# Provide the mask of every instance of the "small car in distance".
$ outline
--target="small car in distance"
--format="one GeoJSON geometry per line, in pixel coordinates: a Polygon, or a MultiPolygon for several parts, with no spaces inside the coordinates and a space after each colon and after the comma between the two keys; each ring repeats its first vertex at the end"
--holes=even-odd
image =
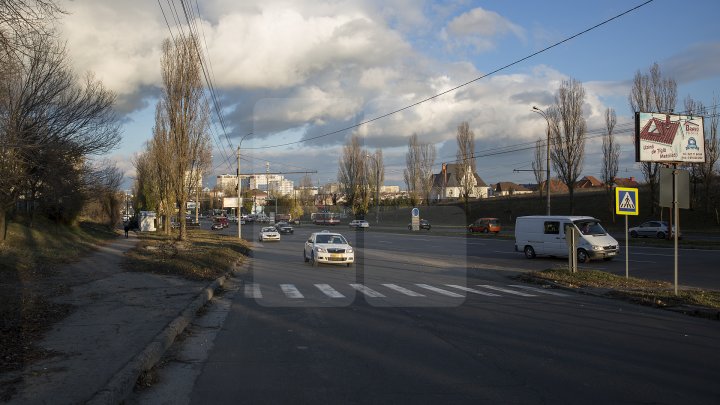
{"type": "MultiPolygon", "coordinates": [[[[664,239],[667,235],[668,229],[668,223],[665,221],[647,221],[636,227],[629,228],[628,232],[629,232],[630,237],[634,238],[641,237],[656,237],[660,239],[664,239]]],[[[673,225],[671,237],[673,234],[674,236],[675,228],[673,225]]],[[[677,235],[680,239],[681,234],[677,235]]]]}
{"type": "Polygon", "coordinates": [[[277,231],[281,234],[293,234],[294,230],[292,226],[285,222],[279,222],[274,225],[274,226],[277,231]]]}
{"type": "Polygon", "coordinates": [[[338,233],[333,233],[326,231],[316,232],[311,234],[304,247],[303,257],[305,262],[311,262],[313,266],[318,266],[319,263],[344,264],[348,267],[354,263],[354,250],[344,236],[338,233]]]}
{"type": "Polygon", "coordinates": [[[275,227],[263,227],[260,232],[259,235],[259,241],[261,242],[273,240],[276,241],[280,241],[280,234],[276,229],[275,227]]]}
{"type": "Polygon", "coordinates": [[[468,226],[468,231],[472,233],[477,232],[487,233],[492,232],[496,234],[500,232],[501,228],[499,219],[495,218],[480,218],[468,226]]]}
{"type": "Polygon", "coordinates": [[[369,225],[368,221],[364,220],[352,220],[349,224],[349,228],[354,228],[364,230],[364,228],[369,228],[370,225],[369,225]]]}
{"type": "MultiPolygon", "coordinates": [[[[429,221],[424,219],[420,219],[419,224],[419,229],[421,230],[425,229],[429,231],[431,229],[431,225],[429,221]]],[[[412,223],[410,224],[408,224],[408,230],[412,230],[412,223]]]]}

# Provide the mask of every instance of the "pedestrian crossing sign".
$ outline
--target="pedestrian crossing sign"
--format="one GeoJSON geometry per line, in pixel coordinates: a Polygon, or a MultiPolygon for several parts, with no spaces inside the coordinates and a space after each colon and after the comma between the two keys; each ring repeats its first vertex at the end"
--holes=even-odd
{"type": "Polygon", "coordinates": [[[638,192],[638,188],[628,188],[616,187],[615,190],[616,210],[616,214],[621,215],[639,215],[638,192]]]}

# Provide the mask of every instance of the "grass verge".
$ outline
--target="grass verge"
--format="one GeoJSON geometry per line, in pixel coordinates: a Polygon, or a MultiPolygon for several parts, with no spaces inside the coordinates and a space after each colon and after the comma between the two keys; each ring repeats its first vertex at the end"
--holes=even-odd
{"type": "Polygon", "coordinates": [[[212,280],[223,275],[236,260],[249,254],[249,247],[235,236],[224,235],[200,229],[189,229],[187,241],[176,241],[176,233],[169,235],[157,233],[140,233],[141,240],[136,247],[126,253],[126,259],[123,265],[126,270],[178,276],[193,280],[212,280]]]}
{"type": "Polygon", "coordinates": [[[582,270],[576,273],[572,273],[564,269],[549,269],[543,271],[526,273],[518,276],[522,281],[545,284],[550,283],[569,288],[582,289],[592,289],[602,295],[614,298],[619,298],[640,304],[669,309],[678,309],[690,314],[717,319],[720,315],[720,291],[693,289],[681,289],[675,296],[673,285],[667,282],[634,278],[627,278],[609,273],[595,270],[582,270]]]}

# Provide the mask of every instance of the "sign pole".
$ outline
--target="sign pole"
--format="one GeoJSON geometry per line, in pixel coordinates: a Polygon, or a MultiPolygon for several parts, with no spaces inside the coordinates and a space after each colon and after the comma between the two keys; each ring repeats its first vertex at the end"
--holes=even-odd
{"type": "Polygon", "coordinates": [[[639,192],[637,188],[631,188],[615,187],[615,212],[616,214],[625,216],[625,273],[626,279],[629,278],[629,240],[630,238],[628,230],[628,215],[639,215],[639,192]]]}
{"type": "Polygon", "coordinates": [[[625,215],[625,267],[625,275],[627,280],[629,277],[629,244],[628,223],[628,217],[629,216],[625,215]]]}
{"type": "MultiPolygon", "coordinates": [[[[677,197],[677,180],[678,172],[677,165],[675,163],[673,173],[673,214],[675,221],[674,244],[674,293],[677,297],[678,293],[678,229],[678,221],[679,209],[677,197]]],[[[672,232],[672,222],[670,231],[672,232]]]]}

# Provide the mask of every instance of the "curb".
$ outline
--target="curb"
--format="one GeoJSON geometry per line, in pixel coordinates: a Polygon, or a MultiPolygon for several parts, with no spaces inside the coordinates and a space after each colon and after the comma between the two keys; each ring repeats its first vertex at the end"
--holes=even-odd
{"type": "Polygon", "coordinates": [[[132,359],[111,378],[103,389],[99,390],[86,404],[91,405],[109,405],[120,404],[130,396],[138,379],[142,373],[153,368],[160,360],[169,347],[173,344],[176,338],[180,335],[196,316],[197,311],[213,298],[216,290],[224,285],[225,281],[241,267],[237,261],[225,275],[219,277],[201,291],[199,295],[172,321],[160,332],[146,348],[132,359]]]}

